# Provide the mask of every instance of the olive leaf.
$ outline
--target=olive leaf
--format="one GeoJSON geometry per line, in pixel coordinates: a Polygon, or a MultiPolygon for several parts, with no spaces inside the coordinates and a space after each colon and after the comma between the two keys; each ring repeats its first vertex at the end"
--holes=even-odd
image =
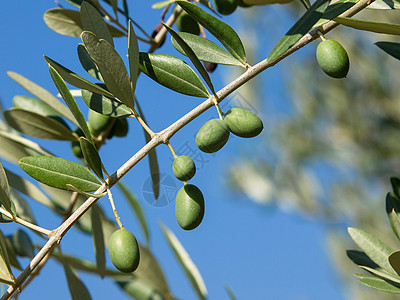
{"type": "Polygon", "coordinates": [[[128,40],[128,57],[129,61],[130,77],[131,86],[133,94],[134,94],[136,87],[137,78],[139,69],[139,51],[137,38],[132,25],[131,21],[129,21],[128,40]]]}
{"type": "Polygon", "coordinates": [[[11,208],[12,207],[11,192],[10,187],[6,173],[0,160],[0,203],[2,207],[14,216],[15,216],[15,214],[11,208]]]}
{"type": "Polygon", "coordinates": [[[102,221],[100,217],[101,213],[99,207],[95,204],[91,210],[91,217],[93,236],[94,249],[96,258],[96,264],[98,272],[101,278],[104,278],[106,270],[106,266],[105,249],[104,237],[102,225],[102,221]]]}
{"type": "Polygon", "coordinates": [[[102,180],[104,180],[102,169],[103,163],[102,165],[101,159],[95,146],[87,139],[83,137],[80,137],[80,145],[85,159],[88,164],[88,165],[97,176],[102,180]]]}
{"type": "MultiPolygon", "coordinates": [[[[380,41],[382,42],[376,42],[375,45],[376,45],[383,50],[388,54],[397,59],[400,60],[400,43],[388,42],[380,41]]],[[[397,185],[400,186],[400,184],[397,185]]],[[[398,182],[398,179],[397,180],[398,182]]]]}
{"type": "Polygon", "coordinates": [[[17,157],[16,161],[17,161],[24,156],[27,156],[31,151],[32,149],[35,153],[45,155],[53,155],[52,153],[42,147],[38,144],[28,139],[14,133],[3,131],[0,130],[0,143],[3,147],[0,147],[0,156],[5,156],[8,154],[17,157]],[[16,146],[12,148],[11,146],[12,150],[8,149],[7,145],[10,143],[16,146]],[[16,154],[20,152],[26,153],[21,156],[16,154]],[[11,153],[5,152],[6,151],[11,151],[11,153]]]}
{"type": "Polygon", "coordinates": [[[7,235],[9,236],[4,236],[4,241],[6,248],[8,256],[9,261],[11,266],[13,266],[22,271],[23,270],[18,260],[17,259],[17,255],[14,250],[14,248],[12,242],[12,235],[7,235]]]}
{"type": "MultiPolygon", "coordinates": [[[[177,34],[184,40],[197,56],[199,60],[204,61],[220,64],[240,66],[244,67],[241,61],[238,60],[225,50],[216,44],[211,41],[200,36],[185,32],[178,32],[177,34]]],[[[173,47],[182,54],[186,55],[185,51],[182,48],[173,37],[171,39],[173,47]]]]}
{"type": "Polygon", "coordinates": [[[400,9],[400,4],[398,1],[394,0],[376,0],[367,6],[367,9],[385,10],[396,9],[400,9]]]}
{"type": "Polygon", "coordinates": [[[179,58],[169,55],[164,54],[146,53],[139,53],[140,70],[152,79],[162,85],[179,93],[199,97],[208,98],[209,94],[204,84],[192,68],[179,58]]]}
{"type": "Polygon", "coordinates": [[[104,95],[112,98],[115,96],[107,90],[102,88],[102,87],[87,80],[68,69],[63,66],[60,64],[45,56],[45,59],[48,64],[54,68],[65,81],[74,86],[83,89],[104,95]]]}
{"type": "Polygon", "coordinates": [[[350,18],[340,17],[338,17],[334,19],[336,22],[341,24],[345,26],[360,30],[368,31],[376,33],[378,33],[396,35],[400,35],[400,25],[395,24],[378,22],[368,21],[350,18]]]}
{"type": "Polygon", "coordinates": [[[288,50],[292,46],[313,27],[313,26],[323,15],[329,4],[330,0],[317,0],[306,12],[291,28],[272,50],[267,59],[271,62],[275,60],[288,50]]]}
{"type": "Polygon", "coordinates": [[[48,156],[29,156],[21,159],[19,165],[27,174],[40,182],[53,187],[63,189],[68,189],[67,184],[70,184],[74,186],[78,189],[87,192],[96,191],[101,185],[101,181],[92,173],[86,168],[78,163],[61,158],[48,156]]]}
{"type": "Polygon", "coordinates": [[[397,197],[400,197],[400,179],[395,177],[391,177],[390,180],[392,187],[393,191],[397,197]]]}
{"type": "Polygon", "coordinates": [[[60,75],[52,66],[49,66],[49,71],[52,79],[54,83],[73,115],[76,121],[79,125],[88,140],[93,143],[92,136],[86,121],[79,108],[69,89],[60,75]]]}
{"type": "Polygon", "coordinates": [[[175,2],[175,0],[167,0],[165,1],[161,1],[153,4],[152,7],[154,9],[158,9],[163,8],[175,2]]]}
{"type": "Polygon", "coordinates": [[[3,234],[0,229],[0,282],[10,285],[13,285],[15,282],[15,277],[13,276],[11,268],[6,245],[5,238],[3,234]]]}
{"type": "Polygon", "coordinates": [[[106,40],[100,39],[90,32],[85,31],[81,34],[81,38],[88,52],[98,67],[107,87],[113,95],[130,108],[134,108],[134,97],[132,91],[128,72],[122,59],[116,51],[106,40]]]}
{"type": "Polygon", "coordinates": [[[123,194],[128,201],[132,208],[138,220],[142,230],[146,239],[146,244],[149,245],[150,241],[150,237],[149,230],[146,218],[143,211],[142,207],[138,199],[121,180],[117,183],[117,184],[123,194]]]}
{"type": "Polygon", "coordinates": [[[388,258],[389,262],[392,267],[396,272],[399,276],[400,274],[400,251],[396,251],[396,252],[391,253],[388,258]]]}
{"type": "Polygon", "coordinates": [[[106,23],[103,18],[98,11],[98,10],[88,3],[87,2],[83,2],[80,9],[80,13],[82,25],[84,31],[89,31],[95,34],[99,39],[103,39],[107,41],[107,42],[114,47],[114,44],[112,36],[108,28],[106,23]]]}
{"type": "Polygon", "coordinates": [[[83,191],[77,188],[71,184],[66,184],[67,188],[72,191],[75,192],[76,192],[87,197],[91,197],[98,198],[98,199],[104,197],[107,193],[108,192],[98,193],[91,193],[83,191]]]}
{"type": "Polygon", "coordinates": [[[354,274],[355,276],[359,278],[359,282],[365,285],[370,287],[381,291],[399,294],[400,292],[400,287],[392,284],[386,280],[380,278],[372,275],[360,274],[354,274]]]}
{"type": "Polygon", "coordinates": [[[68,119],[72,122],[77,125],[76,121],[71,113],[65,105],[63,104],[55,97],[49,92],[30,80],[17,73],[8,71],[10,72],[7,72],[8,76],[18,83],[25,89],[37,98],[41,100],[47,104],[51,107],[57,112],[68,119]]]}
{"type": "Polygon", "coordinates": [[[16,212],[18,217],[31,223],[36,224],[36,220],[28,203],[17,191],[13,190],[11,190],[11,199],[14,203],[16,212]]]}
{"type": "Polygon", "coordinates": [[[76,272],[70,265],[67,260],[61,259],[66,277],[70,293],[73,300],[90,300],[92,299],[89,292],[86,287],[84,283],[81,280],[76,272]]]}
{"type": "Polygon", "coordinates": [[[199,23],[221,42],[230,53],[244,65],[246,64],[246,56],[244,47],[238,35],[230,26],[213,16],[209,14],[196,5],[186,1],[179,1],[181,0],[175,2],[179,5],[188,13],[199,23]]]}
{"type": "Polygon", "coordinates": [[[90,56],[85,47],[83,44],[78,44],[77,49],[78,57],[80,62],[82,66],[87,72],[88,74],[97,79],[101,81],[103,81],[103,79],[95,63],[90,56]]]}
{"type": "Polygon", "coordinates": [[[313,27],[314,28],[321,26],[326,23],[332,20],[350,8],[359,1],[357,0],[339,0],[329,5],[322,16],[319,20],[313,27]]]}
{"type": "Polygon", "coordinates": [[[165,237],[166,237],[168,244],[172,250],[180,265],[183,269],[185,273],[196,293],[199,299],[207,299],[207,290],[201,275],[196,266],[191,259],[189,255],[184,248],[175,235],[165,226],[161,224],[161,228],[165,237]]]}
{"type": "Polygon", "coordinates": [[[224,284],[226,285],[224,286],[226,291],[227,291],[228,294],[230,299],[233,300],[237,300],[237,298],[234,293],[230,286],[228,284],[224,284]]]}
{"type": "Polygon", "coordinates": [[[400,202],[399,198],[395,195],[396,194],[388,193],[386,197],[386,212],[390,222],[393,231],[397,237],[399,240],[400,238],[400,202]]]}
{"type": "Polygon", "coordinates": [[[76,138],[72,131],[66,126],[50,117],[43,116],[39,114],[24,109],[16,108],[12,108],[3,112],[3,114],[5,119],[10,126],[22,133],[34,137],[45,139],[64,140],[75,141],[76,138]]]}

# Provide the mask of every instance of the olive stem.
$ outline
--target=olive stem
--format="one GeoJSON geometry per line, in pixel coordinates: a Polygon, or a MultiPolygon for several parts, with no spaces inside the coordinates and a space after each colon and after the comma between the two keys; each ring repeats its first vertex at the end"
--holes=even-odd
{"type": "Polygon", "coordinates": [[[221,109],[219,105],[220,100],[219,99],[216,93],[213,94],[215,95],[211,97],[211,99],[213,102],[216,108],[220,119],[223,120],[223,116],[224,114],[221,109]]]}
{"type": "Polygon", "coordinates": [[[18,217],[17,216],[13,217],[11,213],[10,213],[6,210],[0,207],[0,213],[6,216],[11,219],[15,222],[23,226],[35,231],[43,234],[49,237],[52,233],[52,231],[48,230],[36,225],[29,222],[18,217]]]}
{"type": "Polygon", "coordinates": [[[132,111],[134,115],[134,116],[140,124],[150,136],[150,137],[154,137],[155,134],[149,127],[146,123],[140,116],[136,111],[135,109],[132,109],[132,111]]]}
{"type": "Polygon", "coordinates": [[[326,39],[322,32],[318,30],[317,32],[318,36],[323,40],[321,41],[326,41],[326,39]]]}
{"type": "Polygon", "coordinates": [[[175,160],[177,157],[178,157],[175,151],[169,141],[167,144],[167,145],[171,152],[175,160]]]}
{"type": "Polygon", "coordinates": [[[111,205],[113,210],[114,216],[117,222],[119,227],[121,228],[119,229],[124,229],[124,228],[122,224],[119,216],[116,209],[113,199],[112,194],[109,188],[107,188],[107,191],[109,199],[111,205]]]}

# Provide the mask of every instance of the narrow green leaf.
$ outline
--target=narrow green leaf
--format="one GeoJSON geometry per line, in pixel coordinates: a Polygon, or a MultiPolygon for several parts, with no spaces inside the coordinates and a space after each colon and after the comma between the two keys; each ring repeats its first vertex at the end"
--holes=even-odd
{"type": "Polygon", "coordinates": [[[108,192],[98,193],[91,193],[80,190],[71,184],[66,184],[67,188],[72,191],[75,192],[76,192],[87,197],[91,197],[98,198],[98,199],[103,197],[108,194],[106,193],[108,192]]]}
{"type": "Polygon", "coordinates": [[[118,276],[114,276],[113,279],[122,290],[133,299],[161,299],[159,300],[169,299],[168,295],[164,295],[154,286],[149,284],[143,280],[139,279],[135,277],[131,278],[118,276]]]}
{"type": "Polygon", "coordinates": [[[5,119],[10,126],[22,133],[34,137],[45,139],[64,140],[75,141],[76,137],[74,136],[72,131],[59,122],[49,117],[43,116],[39,114],[26,110],[18,108],[12,108],[3,112],[3,114],[5,119]]]}
{"type": "MultiPolygon", "coordinates": [[[[60,34],[75,37],[79,37],[83,30],[83,26],[81,21],[80,12],[75,10],[71,10],[62,8],[55,8],[49,10],[45,12],[44,16],[44,20],[47,26],[54,31],[60,34]]],[[[127,35],[115,27],[108,24],[107,25],[112,36],[117,37],[125,36],[127,35]]]]}
{"type": "Polygon", "coordinates": [[[11,199],[14,203],[15,204],[15,208],[18,217],[31,223],[36,224],[36,220],[28,203],[19,193],[12,189],[11,194],[11,199]]]}
{"type": "Polygon", "coordinates": [[[85,159],[89,166],[96,175],[97,175],[103,182],[104,178],[102,170],[102,164],[101,159],[96,148],[95,147],[90,141],[83,137],[80,137],[80,145],[85,159]]]}
{"type": "Polygon", "coordinates": [[[90,295],[90,294],[85,285],[81,280],[75,270],[70,266],[68,262],[62,259],[63,266],[72,300],[90,300],[92,299],[90,295]]]}
{"type": "Polygon", "coordinates": [[[82,90],[82,98],[88,107],[98,113],[108,116],[116,118],[120,117],[124,117],[124,118],[133,116],[132,111],[124,104],[118,101],[113,98],[109,98],[102,95],[85,90],[82,90]]]}
{"type": "MultiPolygon", "coordinates": [[[[9,217],[9,216],[2,213],[0,213],[0,223],[9,223],[13,222],[13,219],[9,217]]],[[[11,210],[12,214],[16,216],[17,215],[16,208],[13,201],[11,201],[11,210]]],[[[3,204],[0,204],[0,208],[4,209],[5,211],[5,208],[3,204]]]]}
{"type": "Polygon", "coordinates": [[[6,173],[0,160],[0,202],[2,206],[6,210],[10,213],[15,216],[11,208],[12,204],[10,187],[6,173]]]}
{"type": "Polygon", "coordinates": [[[229,52],[244,65],[246,64],[246,56],[244,47],[239,37],[235,31],[228,25],[215,17],[209,14],[196,5],[186,1],[179,0],[175,2],[177,3],[199,23],[205,28],[222,43],[229,52]]]}
{"type": "Polygon", "coordinates": [[[225,290],[226,290],[228,294],[230,299],[233,300],[237,300],[237,298],[234,293],[230,286],[227,284],[225,284],[225,290]]]}
{"type": "Polygon", "coordinates": [[[107,42],[114,47],[113,39],[105,21],[96,8],[86,2],[83,2],[80,9],[81,20],[84,31],[89,31],[95,34],[99,39],[103,39],[107,41],[107,42]]]}
{"type": "Polygon", "coordinates": [[[175,2],[175,0],[167,0],[165,1],[161,1],[153,4],[152,7],[154,9],[158,9],[163,8],[175,2]]]}
{"type": "MultiPolygon", "coordinates": [[[[28,139],[13,133],[4,131],[0,131],[0,143],[3,147],[0,147],[0,156],[4,156],[2,150],[5,150],[6,146],[4,144],[8,141],[14,143],[14,142],[18,145],[19,145],[21,149],[29,149],[34,151],[35,153],[45,155],[53,155],[52,153],[42,147],[38,144],[28,139]]],[[[19,156],[19,158],[15,161],[17,161],[24,156],[28,155],[23,155],[23,156],[19,156]]],[[[16,152],[12,153],[7,153],[13,155],[16,154],[14,153],[16,152]]],[[[28,154],[28,152],[24,150],[24,153],[28,154]]],[[[19,149],[15,151],[19,152],[19,149]]]]}
{"type": "Polygon", "coordinates": [[[65,81],[74,86],[83,89],[104,95],[113,99],[114,95],[105,89],[104,89],[98,85],[91,82],[76,74],[75,73],[56,62],[45,56],[45,59],[49,66],[53,67],[65,81]]]}
{"type": "Polygon", "coordinates": [[[105,250],[104,237],[102,225],[102,221],[100,217],[99,207],[97,205],[93,205],[91,213],[91,218],[93,234],[93,238],[94,248],[96,259],[96,264],[100,277],[104,279],[106,267],[105,250]]]}
{"type": "Polygon", "coordinates": [[[85,47],[83,44],[78,44],[77,49],[78,57],[80,62],[82,66],[87,72],[88,74],[97,79],[101,81],[103,81],[103,79],[95,63],[90,56],[85,47]]]}
{"type": "Polygon", "coordinates": [[[132,25],[131,21],[129,21],[128,40],[128,57],[129,61],[130,77],[131,86],[133,94],[135,93],[137,79],[139,68],[139,51],[137,38],[132,25]]]}
{"type": "Polygon", "coordinates": [[[149,245],[150,241],[150,236],[146,218],[143,211],[142,207],[138,199],[137,198],[121,180],[117,184],[123,194],[128,201],[132,208],[138,220],[142,230],[146,239],[146,244],[149,245]]]}
{"type": "Polygon", "coordinates": [[[17,261],[17,256],[14,250],[14,248],[12,244],[12,235],[7,235],[9,236],[4,236],[4,241],[6,248],[8,256],[9,261],[11,266],[13,266],[22,271],[23,270],[18,260],[17,261]]]}
{"type": "Polygon", "coordinates": [[[196,293],[199,299],[206,299],[207,295],[207,290],[203,280],[196,266],[191,259],[189,255],[176,237],[166,226],[162,225],[161,227],[164,235],[166,237],[167,241],[179,263],[183,269],[190,282],[196,293]]]}
{"type": "MultiPolygon", "coordinates": [[[[388,42],[376,42],[375,45],[376,45],[390,55],[395,58],[399,60],[400,60],[400,43],[388,42]]],[[[397,177],[396,180],[398,181],[397,177]]],[[[399,183],[398,186],[400,186],[399,183]]]]}
{"type": "Polygon", "coordinates": [[[400,197],[400,179],[395,177],[391,177],[390,180],[393,190],[394,194],[398,197],[400,197]]]}
{"type": "Polygon", "coordinates": [[[350,18],[338,17],[333,20],[345,26],[360,30],[368,31],[376,33],[396,35],[400,35],[400,25],[387,23],[375,22],[356,19],[350,18]]]}
{"type": "Polygon", "coordinates": [[[400,277],[396,275],[391,275],[386,272],[383,272],[378,270],[363,266],[359,266],[363,269],[385,280],[388,280],[393,282],[397,284],[400,284],[400,277]]]}
{"type": "Polygon", "coordinates": [[[364,252],[356,250],[347,250],[346,253],[349,258],[357,265],[359,266],[363,266],[370,267],[370,268],[382,270],[378,265],[367,256],[364,252]]]}
{"type": "MultiPolygon", "coordinates": [[[[152,182],[152,187],[154,196],[156,200],[157,200],[159,196],[160,186],[160,178],[159,174],[160,174],[158,161],[156,149],[152,149],[148,154],[149,161],[150,171],[152,182]]],[[[140,115],[143,120],[147,123],[144,115],[138,102],[137,103],[137,108],[140,115]]],[[[143,131],[145,136],[146,143],[148,143],[151,139],[151,137],[145,129],[143,127],[143,131]]]]}
{"type": "Polygon", "coordinates": [[[393,9],[400,9],[400,4],[398,1],[392,0],[375,0],[366,8],[371,9],[388,10],[393,9]]]}
{"type": "Polygon", "coordinates": [[[5,170],[10,186],[34,200],[38,202],[51,208],[55,207],[54,206],[53,202],[37,187],[32,183],[29,181],[10,171],[6,169],[5,170]]]}
{"type": "Polygon", "coordinates": [[[210,89],[213,94],[215,94],[215,90],[209,75],[207,71],[196,55],[187,43],[171,28],[165,24],[164,25],[167,30],[181,47],[184,51],[186,55],[191,61],[198,71],[210,89]]]}
{"type": "Polygon", "coordinates": [[[362,274],[354,274],[355,276],[359,278],[359,282],[365,285],[370,287],[381,291],[399,294],[400,292],[400,287],[394,285],[389,282],[375,276],[362,274]]]}
{"type": "Polygon", "coordinates": [[[46,156],[29,156],[21,159],[19,165],[26,173],[38,181],[50,186],[62,189],[69,189],[65,184],[70,184],[83,191],[88,192],[97,190],[101,185],[101,181],[85,167],[75,162],[56,157],[46,156]]]}
{"type": "Polygon", "coordinates": [[[73,115],[86,137],[89,141],[93,143],[92,137],[86,121],[80,110],[76,103],[76,102],[64,81],[58,72],[51,66],[49,66],[49,71],[52,79],[54,83],[73,115]]]}
{"type": "Polygon", "coordinates": [[[400,251],[398,251],[391,253],[388,259],[389,259],[389,262],[392,267],[396,272],[399,276],[400,274],[400,251]]]}
{"type": "Polygon", "coordinates": [[[10,263],[7,251],[5,240],[5,238],[2,232],[0,230],[0,282],[10,285],[12,285],[15,283],[15,279],[13,275],[11,270],[10,263]]]}
{"type": "Polygon", "coordinates": [[[308,32],[313,26],[323,15],[329,4],[330,0],[317,0],[295,24],[291,28],[272,50],[267,59],[272,62],[283,54],[292,46],[303,36],[308,33],[308,32]]]}
{"type": "Polygon", "coordinates": [[[349,234],[355,243],[377,264],[382,268],[392,275],[396,274],[395,272],[389,263],[388,257],[393,251],[391,248],[384,244],[376,237],[362,230],[354,228],[348,228],[349,234]]]}
{"type": "Polygon", "coordinates": [[[139,55],[140,67],[139,65],[140,70],[156,82],[179,93],[199,97],[208,98],[209,94],[204,84],[192,68],[183,61],[171,55],[150,53],[150,54],[141,52],[139,55]]]}
{"type": "MultiPolygon", "coordinates": [[[[20,143],[7,136],[7,134],[11,134],[9,133],[4,131],[0,131],[0,157],[13,163],[18,163],[18,160],[28,155],[31,155],[31,151],[30,151],[20,143]]],[[[14,134],[10,135],[16,136],[18,136],[14,134]]]]}
{"type": "Polygon", "coordinates": [[[134,108],[134,101],[130,83],[129,75],[122,59],[116,51],[106,40],[98,39],[93,33],[85,31],[81,34],[81,38],[88,52],[97,65],[108,89],[113,95],[130,108],[134,108]]]}
{"type": "MultiPolygon", "coordinates": [[[[238,60],[225,50],[211,41],[200,36],[185,32],[179,32],[178,35],[184,40],[197,56],[199,60],[204,61],[220,64],[240,66],[244,67],[244,65],[238,60]]],[[[182,48],[176,41],[172,36],[171,42],[174,48],[182,54],[186,55],[184,50],[182,48]]]]}
{"type": "Polygon", "coordinates": [[[17,73],[8,71],[10,72],[7,72],[8,76],[18,83],[25,89],[37,98],[41,100],[50,106],[61,115],[64,116],[76,125],[78,125],[76,121],[71,113],[65,105],[63,104],[55,97],[49,92],[38,85],[34,83],[28,79],[17,73]]]}
{"type": "Polygon", "coordinates": [[[350,8],[359,1],[357,0],[339,0],[329,5],[327,9],[325,11],[323,15],[320,19],[313,27],[314,28],[321,26],[326,23],[332,20],[350,8]]]}
{"type": "Polygon", "coordinates": [[[386,197],[386,212],[390,222],[392,229],[396,236],[400,239],[400,201],[397,196],[391,193],[388,193],[386,197]]]}

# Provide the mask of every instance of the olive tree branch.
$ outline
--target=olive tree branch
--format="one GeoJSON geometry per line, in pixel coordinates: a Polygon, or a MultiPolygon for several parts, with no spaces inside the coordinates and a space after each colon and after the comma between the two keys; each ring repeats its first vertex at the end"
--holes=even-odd
{"type": "MultiPolygon", "coordinates": [[[[155,133],[151,140],[136,153],[113,174],[109,177],[108,188],[113,186],[153,149],[162,144],[168,144],[170,139],[186,125],[210,108],[214,106],[214,101],[220,102],[244,84],[267,69],[275,65],[282,60],[313,41],[319,37],[318,30],[326,34],[340,24],[332,20],[320,27],[312,30],[304,36],[294,45],[278,58],[272,61],[264,60],[249,69],[229,84],[217,92],[218,100],[211,96],[201,104],[159,133],[155,133]]],[[[98,199],[90,196],[69,218],[56,229],[52,231],[50,238],[25,269],[16,279],[15,285],[9,287],[0,299],[3,300],[9,299],[30,275],[47,254],[60,242],[62,238],[75,223],[98,199]]],[[[371,0],[361,0],[344,13],[339,16],[349,18],[369,5],[371,0]]],[[[94,193],[104,193],[107,188],[105,183],[94,193]]],[[[159,33],[160,38],[162,34],[163,28],[159,33]]],[[[173,14],[167,22],[175,15],[173,14]]]]}

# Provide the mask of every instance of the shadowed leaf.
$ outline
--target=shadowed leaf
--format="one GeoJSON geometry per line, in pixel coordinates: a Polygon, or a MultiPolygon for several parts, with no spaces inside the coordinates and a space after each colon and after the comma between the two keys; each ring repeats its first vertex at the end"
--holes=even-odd
{"type": "Polygon", "coordinates": [[[68,285],[72,300],[90,300],[92,299],[89,292],[84,284],[81,280],[76,272],[69,264],[66,260],[62,259],[62,262],[68,285]]]}
{"type": "Polygon", "coordinates": [[[15,279],[12,273],[10,266],[10,262],[8,256],[6,245],[5,238],[2,232],[0,230],[0,282],[10,285],[12,285],[15,283],[15,279]]]}
{"type": "Polygon", "coordinates": [[[93,205],[91,213],[91,217],[93,236],[94,249],[96,258],[96,264],[98,272],[101,278],[104,278],[105,274],[106,267],[105,250],[104,237],[102,225],[101,214],[97,205],[93,205]]]}
{"type": "Polygon", "coordinates": [[[95,63],[90,56],[85,47],[82,43],[77,46],[77,51],[79,60],[82,66],[87,72],[88,74],[97,79],[101,81],[103,81],[103,79],[95,63]]]}
{"type": "Polygon", "coordinates": [[[80,145],[85,159],[89,166],[92,170],[100,179],[104,180],[102,169],[102,164],[101,159],[96,148],[95,147],[90,141],[83,137],[80,137],[80,145]]]}
{"type": "Polygon", "coordinates": [[[139,51],[137,38],[132,25],[131,21],[129,21],[128,42],[128,57],[129,61],[130,77],[131,85],[133,94],[136,88],[136,84],[139,68],[139,51]]]}

